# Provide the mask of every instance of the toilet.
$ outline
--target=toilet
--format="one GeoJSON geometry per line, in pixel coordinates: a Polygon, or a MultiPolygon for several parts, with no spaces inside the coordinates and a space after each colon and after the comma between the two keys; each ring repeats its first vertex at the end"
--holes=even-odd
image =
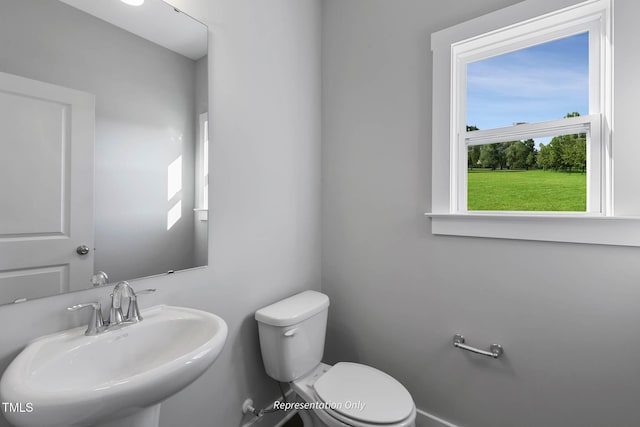
{"type": "Polygon", "coordinates": [[[309,413],[301,412],[306,427],[415,427],[416,410],[412,397],[403,385],[388,374],[367,365],[348,362],[339,362],[332,366],[321,362],[323,356],[329,303],[329,298],[322,293],[308,290],[255,311],[255,318],[258,323],[261,350],[266,373],[277,381],[290,383],[292,390],[304,401],[309,413]]]}

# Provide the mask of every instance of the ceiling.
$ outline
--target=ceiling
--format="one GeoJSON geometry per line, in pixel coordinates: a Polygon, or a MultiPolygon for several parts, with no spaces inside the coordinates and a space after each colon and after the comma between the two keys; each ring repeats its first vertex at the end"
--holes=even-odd
{"type": "Polygon", "coordinates": [[[181,12],[177,12],[173,7],[161,0],[146,0],[142,6],[130,6],[118,0],[59,0],[67,4],[159,45],[194,60],[198,60],[207,54],[207,27],[201,23],[181,12]]]}

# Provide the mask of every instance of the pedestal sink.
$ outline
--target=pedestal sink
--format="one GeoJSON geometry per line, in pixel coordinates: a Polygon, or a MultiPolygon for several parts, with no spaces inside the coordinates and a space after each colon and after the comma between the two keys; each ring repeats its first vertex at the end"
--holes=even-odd
{"type": "Polygon", "coordinates": [[[31,342],[12,362],[0,380],[0,401],[14,403],[13,412],[4,404],[5,417],[17,427],[97,426],[102,427],[157,427],[161,402],[184,388],[204,373],[220,354],[227,336],[227,326],[223,319],[211,313],[188,308],[159,305],[143,311],[144,321],[92,336],[84,336],[85,326],[38,338],[31,342]]]}

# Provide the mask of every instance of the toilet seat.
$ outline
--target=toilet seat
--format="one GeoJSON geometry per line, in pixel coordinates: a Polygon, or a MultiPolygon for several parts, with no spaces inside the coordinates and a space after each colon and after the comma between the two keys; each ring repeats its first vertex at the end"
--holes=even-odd
{"type": "Polygon", "coordinates": [[[341,362],[330,368],[315,381],[311,386],[318,401],[328,404],[324,411],[332,417],[350,426],[358,427],[363,426],[390,426],[405,425],[409,418],[415,417],[415,406],[410,394],[397,380],[385,373],[369,366],[355,363],[341,362]]]}

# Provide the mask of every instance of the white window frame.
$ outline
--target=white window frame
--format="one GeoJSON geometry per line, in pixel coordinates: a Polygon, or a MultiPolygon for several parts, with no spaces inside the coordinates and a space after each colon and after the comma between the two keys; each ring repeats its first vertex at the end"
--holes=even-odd
{"type": "Polygon", "coordinates": [[[432,210],[426,215],[432,218],[432,232],[436,234],[625,245],[640,246],[640,239],[614,231],[625,218],[614,216],[611,131],[613,96],[612,67],[612,11],[611,0],[591,0],[579,3],[574,0],[527,0],[513,6],[432,34],[433,70],[432,210]],[[466,132],[466,64],[483,59],[587,31],[590,35],[590,108],[589,115],[552,121],[470,132],[466,132]],[[531,137],[552,136],[553,132],[581,133],[586,131],[591,137],[588,143],[588,201],[587,212],[542,212],[466,211],[467,144],[490,143],[531,137]]]}
{"type": "Polygon", "coordinates": [[[197,206],[194,210],[197,219],[201,221],[208,221],[208,177],[209,171],[208,164],[209,138],[208,117],[208,113],[204,112],[199,115],[198,138],[196,157],[196,175],[195,179],[196,185],[196,198],[197,206]]]}
{"type": "Polygon", "coordinates": [[[606,153],[602,153],[606,137],[600,130],[600,124],[603,108],[600,88],[605,84],[601,67],[606,59],[601,39],[606,30],[602,9],[582,6],[579,11],[571,9],[456,43],[451,46],[452,54],[452,135],[458,135],[458,141],[452,141],[452,179],[451,212],[467,213],[467,146],[500,142],[544,136],[557,136],[559,131],[568,134],[574,128],[584,124],[587,128],[578,129],[577,133],[585,132],[590,136],[587,148],[587,214],[601,214],[606,213],[601,199],[608,187],[602,185],[602,162],[606,157],[606,153]],[[466,131],[467,64],[578,34],[589,33],[589,115],[545,122],[471,132],[466,131]]]}

